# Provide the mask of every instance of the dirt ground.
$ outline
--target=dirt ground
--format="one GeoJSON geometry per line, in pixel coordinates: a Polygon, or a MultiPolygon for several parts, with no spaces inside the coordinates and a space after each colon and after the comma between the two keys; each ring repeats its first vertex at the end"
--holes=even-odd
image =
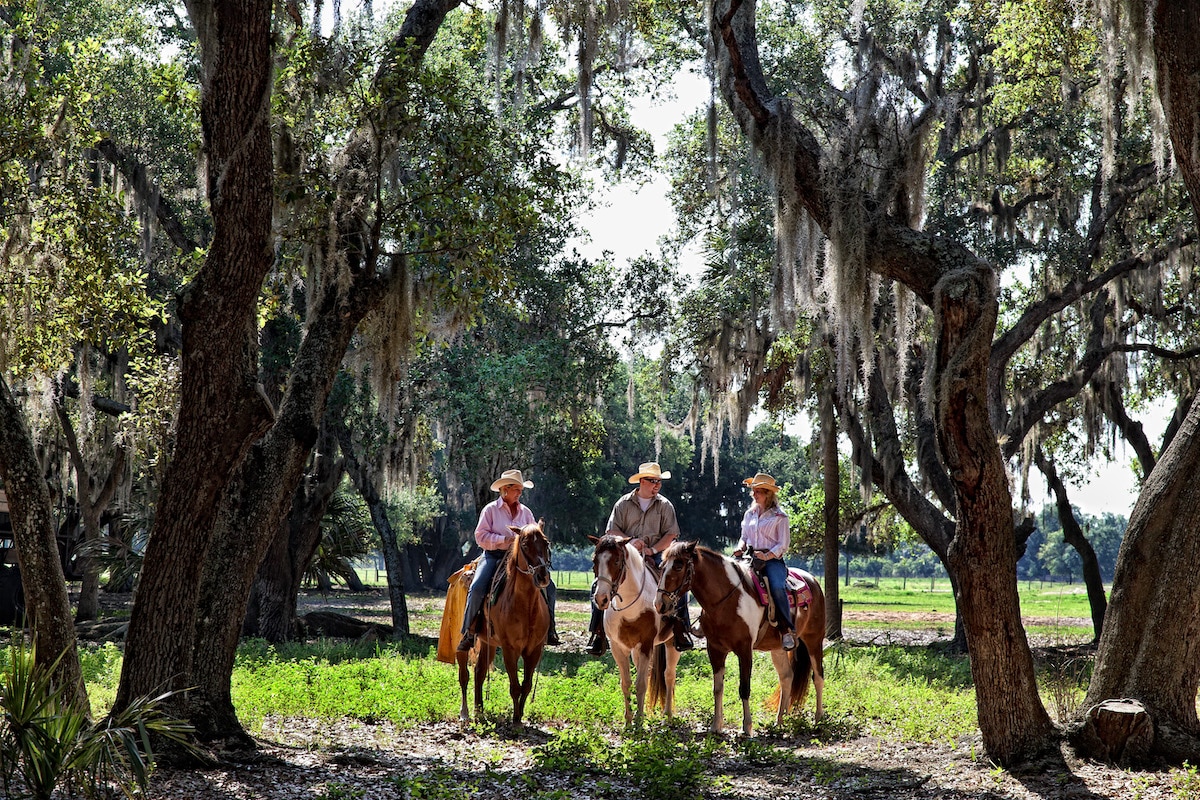
{"type": "MultiPolygon", "coordinates": [[[[532,749],[551,740],[554,730],[540,725],[484,735],[450,722],[427,723],[401,731],[386,723],[273,719],[265,724],[257,753],[206,771],[159,770],[147,795],[150,800],[291,800],[295,798],[381,800],[416,798],[564,798],[636,800],[650,796],[640,787],[621,776],[549,771],[534,764],[532,749]]],[[[712,784],[700,792],[673,794],[681,800],[697,796],[735,800],[802,798],[806,800],[967,800],[1101,798],[1200,798],[1200,779],[1164,772],[1132,772],[1074,759],[1069,752],[1014,773],[995,768],[982,755],[979,739],[938,746],[911,745],[869,736],[831,744],[775,739],[760,734],[757,741],[784,751],[758,763],[745,755],[715,760],[708,772],[712,784]]],[[[925,644],[950,636],[954,618],[938,614],[873,613],[845,615],[846,638],[863,643],[925,644]],[[889,623],[918,621],[929,624],[918,630],[890,628],[889,623]]],[[[387,622],[386,600],[370,603],[361,594],[304,597],[301,610],[333,610],[380,622],[387,622]]],[[[413,595],[408,601],[415,634],[435,635],[441,597],[413,595]]],[[[585,635],[562,625],[563,649],[583,651],[585,635]]],[[[560,598],[560,613],[586,609],[584,601],[560,598]]]]}

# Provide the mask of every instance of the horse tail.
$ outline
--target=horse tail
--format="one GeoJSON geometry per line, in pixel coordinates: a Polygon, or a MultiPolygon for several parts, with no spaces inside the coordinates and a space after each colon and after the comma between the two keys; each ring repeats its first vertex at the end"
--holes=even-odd
{"type": "Polygon", "coordinates": [[[804,640],[797,637],[797,646],[791,651],[790,656],[792,660],[792,678],[789,711],[802,709],[808,693],[812,675],[812,664],[808,648],[804,640]]]}
{"type": "Polygon", "coordinates": [[[666,683],[666,644],[658,644],[653,649],[650,662],[649,673],[647,706],[651,711],[656,707],[661,707],[665,710],[667,690],[666,683]]]}
{"type": "MultiPolygon", "coordinates": [[[[790,712],[802,708],[808,693],[812,668],[807,646],[801,639],[797,638],[797,646],[787,654],[791,662],[792,672],[789,706],[784,712],[790,712]]],[[[766,699],[764,706],[770,710],[778,710],[782,695],[781,686],[777,685],[771,696],[766,699]]]]}

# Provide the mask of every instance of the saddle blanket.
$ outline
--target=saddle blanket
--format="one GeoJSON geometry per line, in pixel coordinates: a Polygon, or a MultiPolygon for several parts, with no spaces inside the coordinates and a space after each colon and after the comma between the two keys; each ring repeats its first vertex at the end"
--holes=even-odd
{"type": "MultiPolygon", "coordinates": [[[[807,608],[812,599],[812,593],[800,570],[789,567],[786,592],[793,615],[796,609],[807,608]]],[[[751,570],[750,573],[752,582],[760,604],[765,607],[769,606],[770,600],[767,586],[759,574],[751,570]]]]}

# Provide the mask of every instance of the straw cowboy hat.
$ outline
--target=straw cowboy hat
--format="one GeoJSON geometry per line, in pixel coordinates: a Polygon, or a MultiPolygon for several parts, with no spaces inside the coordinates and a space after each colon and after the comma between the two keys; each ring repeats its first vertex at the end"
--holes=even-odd
{"type": "Polygon", "coordinates": [[[499,479],[498,479],[491,484],[491,491],[500,491],[504,486],[511,485],[519,485],[526,489],[533,488],[534,484],[530,481],[524,479],[520,470],[514,469],[504,471],[499,479]]]}
{"type": "Polygon", "coordinates": [[[775,493],[780,489],[772,475],[762,472],[758,472],[751,478],[744,479],[743,483],[752,489],[764,488],[775,493]]]}
{"type": "Polygon", "coordinates": [[[662,480],[670,479],[671,475],[670,471],[662,471],[658,462],[645,462],[640,465],[638,472],[631,476],[627,481],[631,484],[638,484],[642,478],[650,478],[662,480]]]}

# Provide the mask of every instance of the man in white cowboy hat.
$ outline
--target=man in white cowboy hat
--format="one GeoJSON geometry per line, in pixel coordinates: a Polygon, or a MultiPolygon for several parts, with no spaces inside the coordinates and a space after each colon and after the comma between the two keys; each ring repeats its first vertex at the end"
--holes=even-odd
{"type": "MultiPolygon", "coordinates": [[[[458,650],[470,650],[475,644],[475,621],[481,610],[495,574],[516,535],[509,529],[510,525],[520,528],[536,522],[532,511],[519,500],[524,489],[533,487],[533,482],[524,479],[520,469],[505,470],[491,485],[491,490],[499,493],[499,497],[482,509],[475,531],[475,540],[484,551],[469,589],[462,628],[463,635],[458,650]]],[[[546,592],[550,616],[550,625],[547,637],[547,644],[556,645],[560,643],[555,624],[555,587],[552,581],[546,592]]]]}
{"type": "Polygon", "coordinates": [[[761,573],[765,576],[776,611],[776,625],[780,632],[784,649],[791,650],[796,644],[786,588],[788,570],[784,558],[790,544],[789,519],[777,503],[778,486],[773,476],[759,471],[742,482],[750,488],[753,499],[743,518],[741,537],[732,555],[739,557],[748,550],[754,558],[761,562],[761,573]]]}
{"type": "MultiPolygon", "coordinates": [[[[662,470],[658,462],[644,462],[628,480],[629,484],[636,484],[638,488],[623,496],[615,503],[606,527],[606,533],[631,537],[638,550],[657,565],[661,562],[663,551],[678,538],[680,532],[674,508],[670,501],[660,495],[662,481],[670,479],[672,473],[662,470]]],[[[674,641],[677,651],[689,650],[695,646],[689,633],[690,626],[686,593],[680,597],[674,641]]],[[[603,655],[608,645],[603,626],[603,613],[593,604],[589,630],[591,634],[587,651],[593,655],[603,655]]]]}

